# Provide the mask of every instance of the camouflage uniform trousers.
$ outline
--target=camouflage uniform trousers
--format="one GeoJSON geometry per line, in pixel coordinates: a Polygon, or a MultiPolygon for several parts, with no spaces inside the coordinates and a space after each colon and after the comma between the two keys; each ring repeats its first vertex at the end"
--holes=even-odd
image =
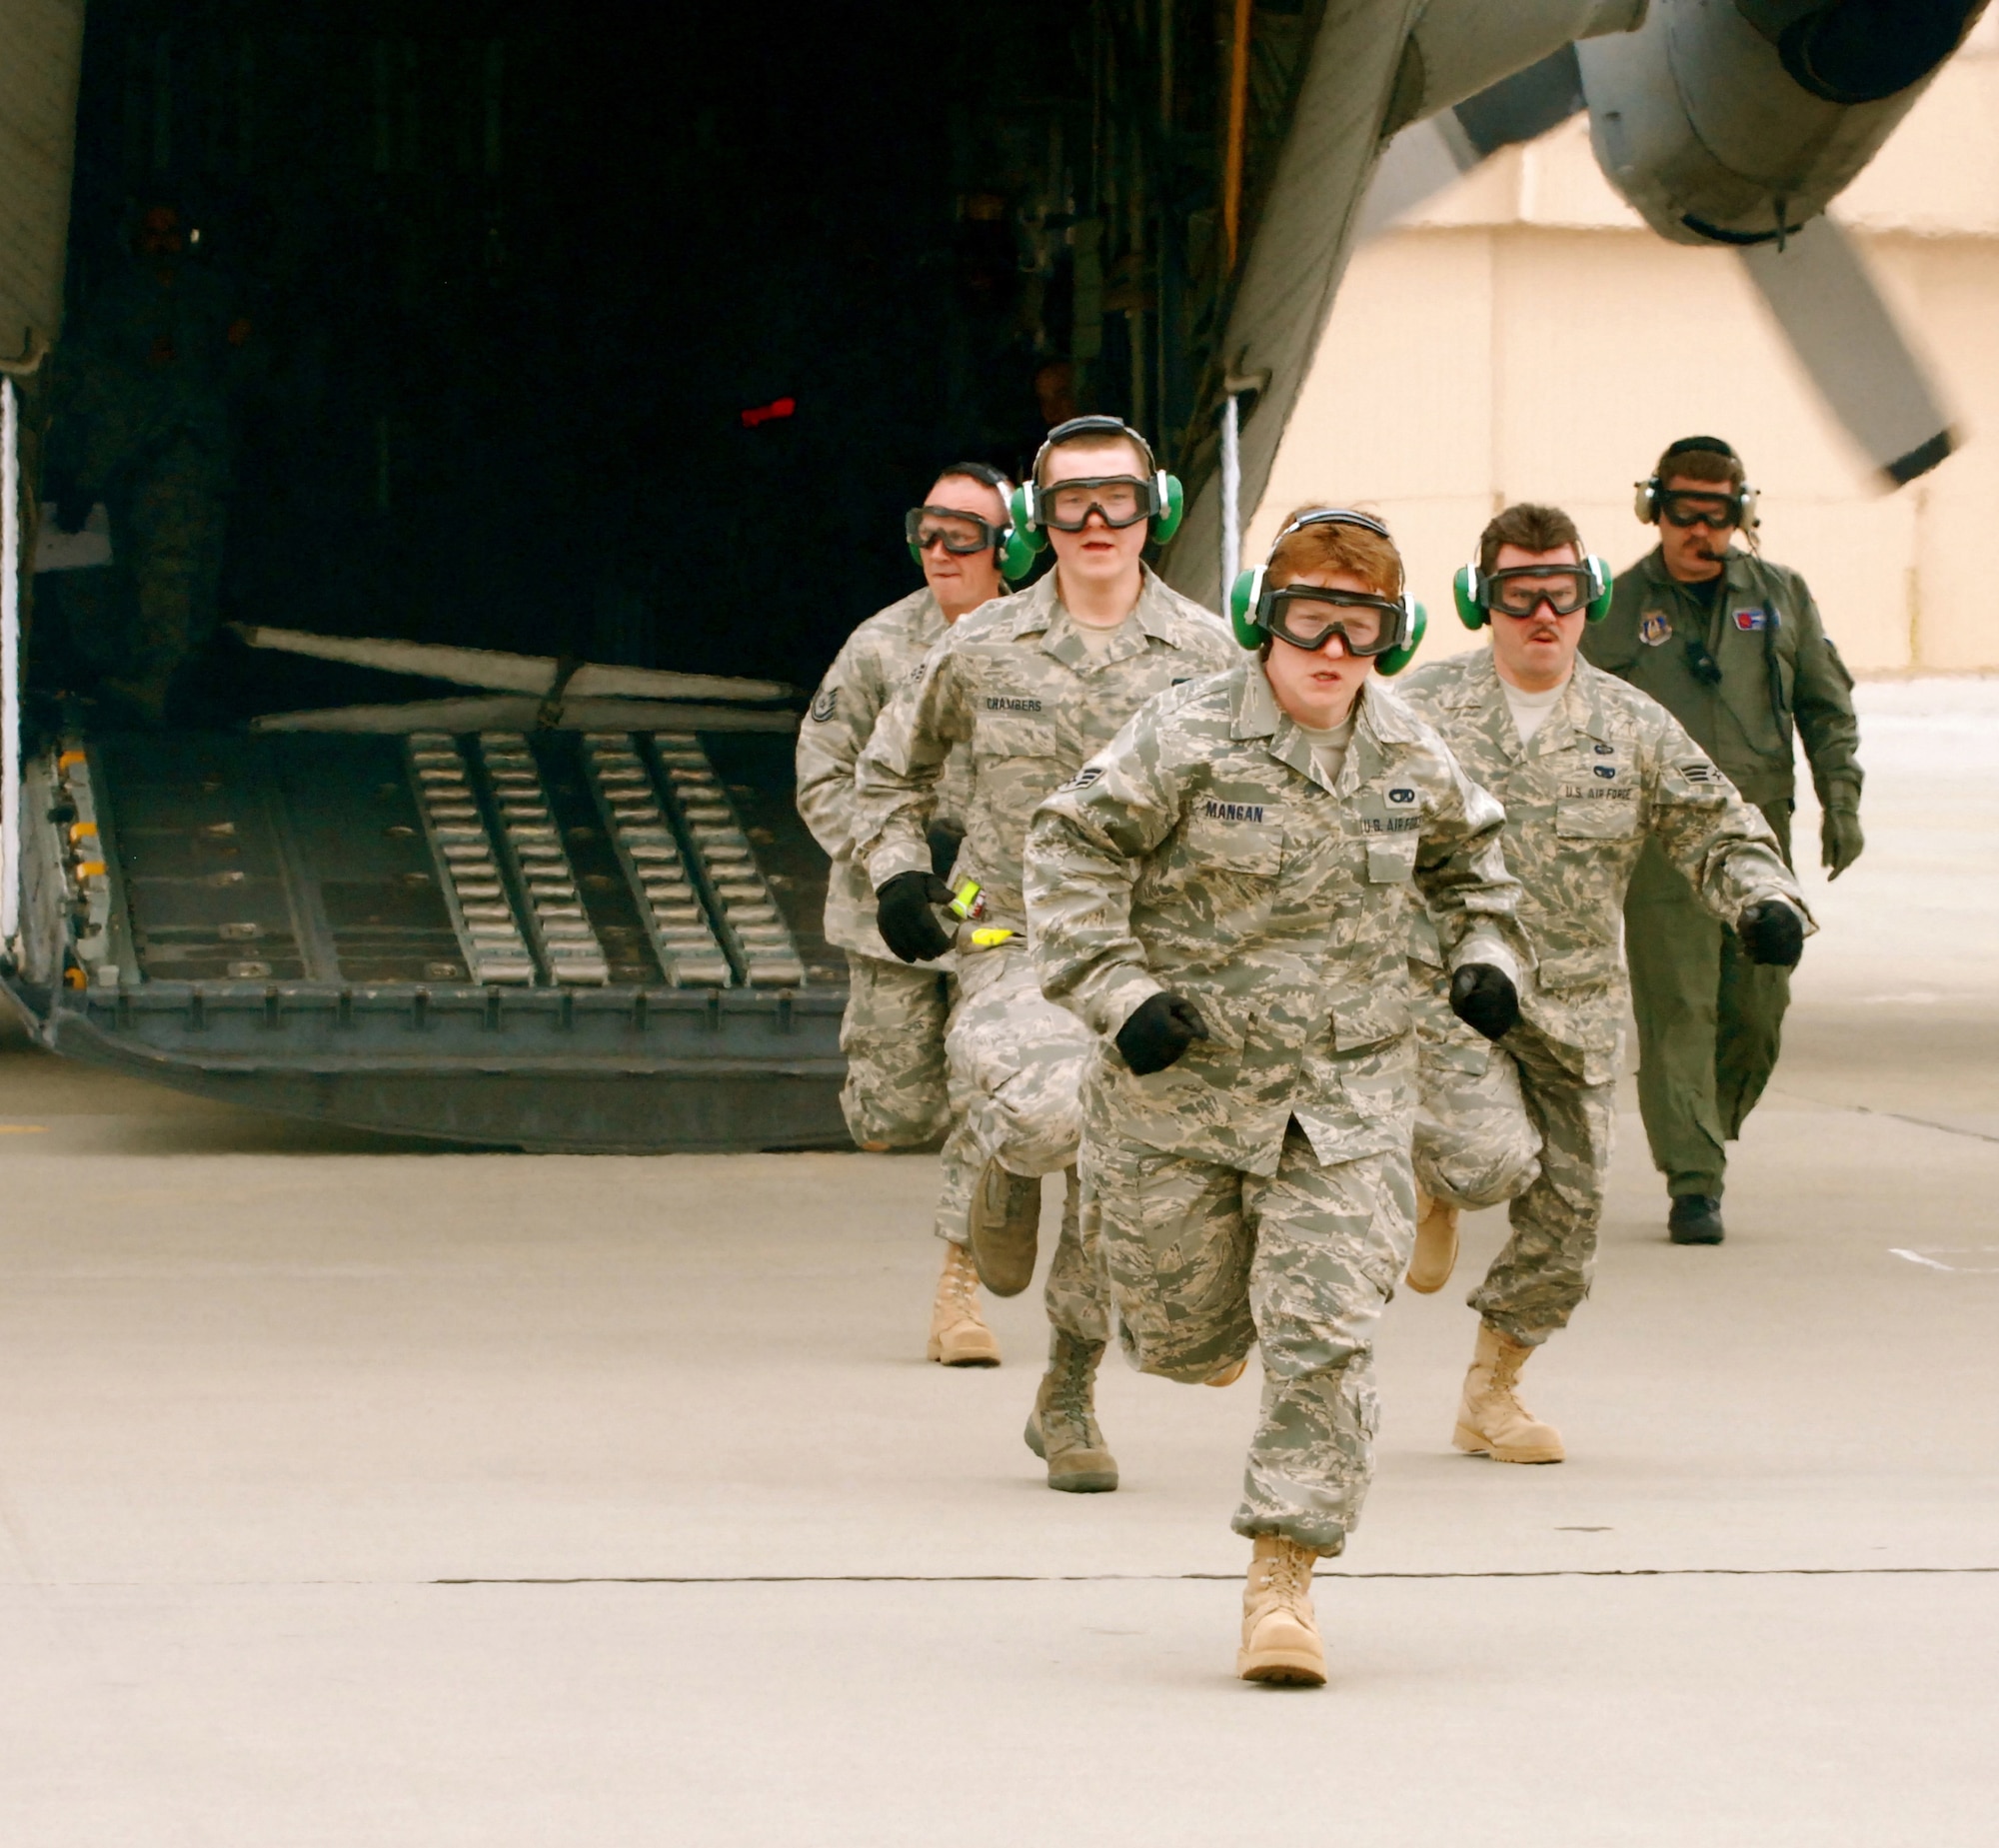
{"type": "Polygon", "coordinates": [[[1099,1253],[1117,1312],[1120,1344],[1137,1369],[1185,1382],[1204,1381],[1259,1345],[1263,1366],[1262,1400],[1233,1529],[1246,1536],[1278,1532],[1322,1555],[1337,1554],[1356,1525],[1372,1473],[1378,1404],[1373,1372],[1374,1328],[1408,1262],[1414,1240],[1413,1179],[1407,1155],[1397,1150],[1323,1165],[1294,1120],[1287,1129],[1276,1172],[1268,1177],[1093,1132],[1083,1148],[1084,1243],[1099,1253]]]}
{"type": "Polygon", "coordinates": [[[1479,1210],[1510,1200],[1525,1191],[1540,1173],[1541,1134],[1527,1114],[1515,1061],[1451,1015],[1441,989],[1441,972],[1412,961],[1417,1037],[1418,1096],[1412,1153],[1417,1184],[1432,1197],[1462,1209],[1479,1210]]]}
{"type": "Polygon", "coordinates": [[[1589,1291],[1614,1130],[1615,1080],[1592,1081],[1584,1072],[1596,1063],[1578,1049],[1549,1039],[1525,1021],[1508,1034],[1496,1060],[1514,1066],[1527,1114],[1541,1136],[1540,1172],[1510,1204],[1511,1236],[1467,1301],[1484,1319],[1515,1341],[1535,1346],[1564,1326],[1589,1291]]]}
{"type": "MultiPolygon", "coordinates": [[[[944,1151],[945,1180],[939,1207],[939,1233],[963,1243],[973,1190],[989,1158],[1015,1174],[1037,1177],[1075,1166],[1081,1131],[1081,1085],[1098,1051],[1093,1033],[1075,1015],[1043,998],[1021,937],[1000,949],[965,952],[960,964],[960,998],[946,1037],[952,1103],[959,1118],[944,1151]]],[[[1109,1313],[1098,1265],[1082,1242],[1077,1185],[1071,1174],[1066,1184],[1061,1230],[1047,1276],[1045,1298],[1051,1325],[1089,1341],[1107,1339],[1109,1313]]]]}
{"type": "Polygon", "coordinates": [[[903,963],[848,950],[850,997],[841,1025],[841,1048],[849,1062],[840,1100],[853,1139],[863,1147],[910,1147],[933,1141],[950,1127],[951,1115],[944,1040],[951,1007],[952,977],[933,965],[903,963]]]}
{"type": "Polygon", "coordinates": [[[73,647],[112,681],[130,691],[155,719],[161,717],[169,684],[180,664],[208,641],[216,626],[230,474],[226,459],[185,435],[141,463],[109,496],[115,564],[99,584],[66,605],[73,647]]]}

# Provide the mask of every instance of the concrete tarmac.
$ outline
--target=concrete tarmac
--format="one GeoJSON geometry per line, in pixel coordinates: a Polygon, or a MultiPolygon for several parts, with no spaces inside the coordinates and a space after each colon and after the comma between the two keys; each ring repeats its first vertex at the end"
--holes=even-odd
{"type": "Polygon", "coordinates": [[[1783,1067],[1736,1154],[1721,1248],[1671,1248],[1635,1114],[1625,1116],[1594,1299],[1527,1371],[1528,1402],[1564,1430],[1571,1461],[1533,1470],[1457,1456],[1447,1438],[1474,1320],[1460,1299],[1501,1234],[1499,1213],[1473,1218],[1461,1276],[1438,1298],[1398,1297],[1385,1319],[1380,1473],[1356,1543],[1317,1580],[1334,1681],[1322,1691],[1249,1688],[1230,1677],[1245,1544],[1228,1531],[1257,1384],[1183,1389],[1106,1366],[1102,1415],[1125,1478],[1114,1496],[1051,1495],[1018,1438],[1044,1336],[1034,1295],[991,1306],[1008,1364],[965,1373],[924,1365],[934,1160],[850,1155],[645,1159],[455,1154],[237,1113],[8,1047],[0,1065],[0,1843],[17,1848],[549,1848],[550,1844],[1166,1845],[1246,1839],[1427,1844],[1987,1844],[1999,1830],[1999,683],[1865,687],[1868,856],[1816,906],[1783,1067]]]}

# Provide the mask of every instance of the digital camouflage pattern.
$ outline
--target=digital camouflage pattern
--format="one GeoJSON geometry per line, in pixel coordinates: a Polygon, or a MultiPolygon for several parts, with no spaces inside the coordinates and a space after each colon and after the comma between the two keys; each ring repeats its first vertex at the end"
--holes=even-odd
{"type": "Polygon", "coordinates": [[[1407,917],[1412,885],[1434,916],[1451,964],[1490,962],[1517,974],[1522,943],[1513,921],[1519,890],[1500,853],[1501,808],[1466,777],[1436,734],[1382,681],[1364,683],[1351,744],[1336,783],[1328,782],[1304,735],[1279,708],[1256,661],[1158,699],[1042,807],[1030,829],[1026,866],[1029,928],[1041,987],[1100,1035],[1084,1100],[1088,1130],[1269,1176],[1294,1116],[1323,1162],[1408,1149],[1413,1083],[1407,917]],[[1140,1001],[1164,989],[1191,999],[1209,1029],[1171,1068],[1141,1078],[1129,1072],[1109,1041],[1140,1001]]]}
{"type": "Polygon", "coordinates": [[[1553,1041],[1527,1021],[1506,1036],[1502,1055],[1514,1065],[1527,1114],[1540,1140],[1539,1171],[1509,1209],[1510,1236],[1467,1301],[1488,1322],[1517,1342],[1534,1346],[1565,1325],[1590,1289],[1615,1119],[1615,1080],[1593,1081],[1586,1073],[1589,1055],[1553,1041]]]}
{"type": "Polygon", "coordinates": [[[848,951],[850,996],[842,1021],[840,1043],[849,1063],[841,1101],[850,1132],[861,1147],[897,1148],[921,1145],[945,1133],[952,1121],[944,1040],[950,1013],[952,978],[934,965],[910,965],[848,951]]]}
{"type": "Polygon", "coordinates": [[[1356,1525],[1370,1479],[1379,1408],[1372,1363],[1374,1327],[1412,1253],[1414,1197],[1406,1155],[1399,1149],[1326,1164],[1294,1124],[1269,1175],[1250,1174],[1230,1164],[1165,1152],[1109,1131],[1084,1142],[1084,1207],[1117,1310],[1120,1344],[1138,1369],[1189,1383],[1207,1379],[1258,1345],[1264,1370],[1261,1405],[1232,1527],[1245,1536],[1277,1532],[1322,1555],[1337,1554],[1356,1525]]]}
{"type": "Polygon", "coordinates": [[[1138,605],[1102,657],[1092,655],[1056,594],[1056,572],[962,619],[925,660],[920,679],[890,704],[860,760],[856,855],[876,892],[897,874],[929,868],[926,831],[939,800],[938,785],[948,753],[958,744],[970,751],[974,786],[955,878],[977,880],[984,890],[987,925],[1021,926],[1020,861],[1032,811],[1155,694],[1226,666],[1236,651],[1217,618],[1171,590],[1146,569],[1138,605]]]}
{"type": "Polygon", "coordinates": [[[1045,1297],[1050,1324],[1086,1340],[1103,1341],[1108,1331],[1107,1310],[1094,1258],[1084,1250],[1078,1228],[1074,1170],[1080,1133],[1080,1084],[1095,1047],[1086,1027],[1040,994],[1025,947],[1017,941],[997,949],[963,951],[961,997],[945,1040],[957,1123],[945,1150],[946,1183],[940,1200],[938,1230],[956,1243],[968,1240],[972,1192],[990,1157],[1016,1174],[1039,1176],[1066,1169],[1063,1226],[1046,1276],[1045,1297]]]}
{"type": "Polygon", "coordinates": [[[1102,1341],[1108,1334],[1108,1313],[1095,1259],[1085,1248],[1078,1222],[1075,1164],[1080,1133],[1079,1090],[1083,1071],[1094,1049],[1086,1027],[1040,995],[1024,946],[963,951],[961,995],[946,1040],[956,1124],[943,1154],[946,1179],[939,1206],[938,1233],[955,1242],[967,1242],[972,1194],[989,1158],[1019,1175],[1042,1176],[1063,1170],[1065,1191],[1061,1229],[1044,1284],[1049,1323],[1085,1340],[1102,1341]]]}
{"type": "MultiPolygon", "coordinates": [[[[897,873],[928,868],[927,829],[950,799],[947,769],[965,765],[965,838],[954,879],[975,878],[985,891],[985,927],[1022,926],[1018,865],[1028,817],[1036,804],[1153,692],[1216,667],[1229,653],[1218,621],[1146,573],[1138,606],[1102,658],[1091,655],[1055,594],[1055,575],[962,619],[937,645],[877,722],[861,766],[854,860],[871,895],[897,873]]],[[[1079,1129],[1078,1084],[1093,1049],[1087,1029],[1041,996],[1021,940],[998,948],[958,952],[962,993],[945,1041],[951,1099],[958,1123],[946,1145],[938,1231],[963,1243],[974,1186],[989,1157],[1020,1175],[1045,1175],[1074,1163],[1079,1129]]],[[[1047,1281],[1049,1319],[1084,1338],[1103,1339],[1100,1287],[1079,1252],[1070,1211],[1047,1281]]]]}
{"type": "Polygon", "coordinates": [[[1072,1164],[1080,1133],[1079,1083],[1095,1048],[1089,1032],[1072,1014],[1042,997],[1023,943],[1017,940],[997,948],[961,952],[960,998],[945,1039],[954,1110],[960,1120],[952,1143],[964,1145],[975,1172],[991,1158],[1015,1174],[1039,1177],[1072,1164]]]}
{"type": "MultiPolygon", "coordinates": [[[[1730,923],[1750,904],[1780,898],[1811,918],[1767,824],[1660,705],[1579,659],[1562,700],[1527,744],[1521,742],[1488,650],[1426,666],[1408,678],[1406,696],[1439,730],[1465,768],[1505,804],[1505,857],[1524,887],[1519,916],[1534,953],[1535,972],[1522,993],[1522,1019],[1500,1049],[1513,1062],[1528,1120],[1540,1136],[1540,1170],[1512,1201],[1512,1238],[1469,1301],[1514,1340],[1534,1344],[1565,1324],[1588,1290],[1611,1138],[1617,1051],[1625,988],[1618,941],[1621,907],[1641,850],[1649,840],[1692,883],[1710,913],[1730,923]]],[[[1441,1095],[1420,1120],[1420,1163],[1440,1178],[1488,1159],[1491,1124],[1456,1116],[1441,1095]]]]}
{"type": "Polygon", "coordinates": [[[1030,930],[1041,986],[1099,1034],[1085,1093],[1084,1213],[1108,1280],[1126,1355],[1144,1371],[1204,1380],[1259,1344],[1266,1383],[1234,1527],[1243,1534],[1281,1533],[1321,1554],[1340,1551],[1365,1496],[1378,1413],[1372,1378],[1372,1330],[1408,1259],[1415,1229],[1409,1147],[1414,1094],[1406,947],[1412,890],[1430,902],[1455,961],[1489,961],[1517,972],[1512,917],[1518,894],[1498,849],[1502,814],[1399,699],[1377,680],[1364,684],[1345,761],[1332,781],[1270,692],[1255,662],[1156,699],[1034,816],[1024,870],[1030,930]],[[1163,1072],[1136,1077],[1115,1052],[1111,1036],[1146,995],[1164,988],[1192,1000],[1211,1032],[1163,1072]]]}
{"type": "Polygon", "coordinates": [[[1515,1062],[1455,1016],[1448,1006],[1448,983],[1432,925],[1418,907],[1410,962],[1417,1051],[1417,1096],[1412,1153],[1417,1184],[1433,1197],[1463,1209],[1478,1210],[1510,1200],[1532,1183],[1539,1171],[1540,1137],[1526,1111],[1515,1062]]]}
{"type": "MultiPolygon", "coordinates": [[[[930,649],[952,629],[932,592],[925,587],[870,617],[853,632],[825,676],[800,727],[796,746],[797,802],[800,815],[833,862],[823,926],[829,943],[903,967],[881,937],[876,922],[876,888],[856,850],[856,766],[893,694],[917,676],[930,649]]],[[[961,752],[949,758],[934,813],[939,822],[962,823],[970,797],[970,759],[961,752]]]]}
{"type": "Polygon", "coordinates": [[[1050,1326],[1085,1341],[1101,1344],[1108,1340],[1111,1326],[1110,1301],[1103,1274],[1098,1223],[1094,1215],[1083,1210],[1078,1169],[1071,1167],[1064,1175],[1065,1188],[1061,1227],[1044,1286],[1045,1307],[1050,1326]]]}
{"type": "MultiPolygon", "coordinates": [[[[795,755],[799,813],[831,859],[824,934],[848,952],[850,993],[840,1039],[850,1065],[841,1100],[850,1131],[862,1146],[906,1147],[922,1144],[947,1131],[951,1118],[944,1037],[950,1013],[952,956],[914,967],[895,958],[878,932],[874,892],[854,854],[855,768],[882,711],[896,690],[916,674],[929,650],[950,628],[934,595],[925,587],[879,612],[857,627],[824,677],[799,732],[795,755]]],[[[969,795],[969,758],[957,752],[949,762],[939,804],[940,818],[956,822],[969,795]]],[[[947,1191],[959,1204],[940,1212],[940,1230],[955,1224],[954,1242],[964,1242],[971,1181],[947,1164],[947,1191]]]]}
{"type": "Polygon", "coordinates": [[[1593,1076],[1610,1077],[1626,987],[1619,947],[1620,909],[1642,846],[1651,839],[1696,889],[1710,912],[1730,924],[1749,904],[1778,898],[1797,908],[1811,930],[1810,915],[1768,825],[1660,705],[1579,659],[1560,704],[1523,748],[1488,650],[1480,650],[1425,667],[1406,677],[1405,698],[1442,734],[1469,775],[1498,798],[1505,810],[1505,858],[1523,886],[1518,921],[1532,945],[1536,970],[1521,998],[1523,1015],[1554,1041],[1588,1052],[1593,1076]]]}

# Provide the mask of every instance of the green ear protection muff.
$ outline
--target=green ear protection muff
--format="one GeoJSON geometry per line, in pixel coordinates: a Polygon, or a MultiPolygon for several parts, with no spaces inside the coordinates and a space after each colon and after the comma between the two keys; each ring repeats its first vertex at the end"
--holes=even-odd
{"type": "Polygon", "coordinates": [[[1184,513],[1184,490],[1179,478],[1159,468],[1150,445],[1141,434],[1113,416],[1092,415],[1073,418],[1051,429],[1037,452],[1026,480],[1013,491],[1010,506],[1012,528],[1000,568],[1009,579],[1022,578],[1048,542],[1038,509],[1039,470],[1050,449],[1080,436],[1115,436],[1131,441],[1143,459],[1153,508],[1146,527],[1150,541],[1164,546],[1179,529],[1184,513]]]}
{"type": "Polygon", "coordinates": [[[1231,630],[1237,643],[1245,649],[1254,650],[1260,648],[1264,633],[1255,618],[1266,567],[1257,567],[1239,572],[1230,590],[1228,606],[1231,630]]]}
{"type": "Polygon", "coordinates": [[[1009,523],[1005,543],[1001,550],[1000,561],[1001,573],[1010,582],[1024,578],[1031,569],[1037,556],[1047,545],[1045,534],[1033,529],[1028,522],[1031,499],[1029,487],[1024,484],[1013,489],[1008,501],[1009,523]]]}
{"type": "MultiPolygon", "coordinates": [[[[1002,472],[985,463],[960,462],[940,472],[939,481],[960,477],[981,482],[997,491],[1007,511],[1007,523],[994,549],[995,561],[1003,577],[1010,582],[1024,575],[1032,560],[1032,549],[1021,555],[1018,547],[1017,490],[1002,472]],[[1013,560],[1023,556],[1025,561],[1014,567],[1013,560]]],[[[907,546],[913,560],[921,569],[922,553],[913,541],[907,546]]]]}
{"type": "MultiPolygon", "coordinates": [[[[1453,602],[1459,619],[1465,628],[1475,631],[1486,625],[1490,614],[1484,602],[1485,580],[1475,560],[1458,569],[1452,581],[1453,602]]],[[[1586,622],[1601,622],[1609,612],[1613,590],[1613,579],[1607,560],[1599,555],[1585,555],[1583,563],[1591,575],[1591,595],[1585,609],[1586,622]]]]}
{"type": "MultiPolygon", "coordinates": [[[[1268,566],[1267,558],[1263,565],[1239,573],[1230,589],[1228,607],[1231,631],[1240,646],[1249,650],[1259,649],[1267,637],[1257,617],[1268,566]]],[[[1371,658],[1382,676],[1396,675],[1413,659],[1427,631],[1427,609],[1405,593],[1400,600],[1404,608],[1403,641],[1371,658]]],[[[1343,509],[1313,509],[1286,526],[1271,544],[1271,557],[1283,540],[1302,528],[1317,524],[1351,525],[1389,539],[1386,526],[1368,516],[1343,509]]]]}
{"type": "Polygon", "coordinates": [[[1405,598],[1404,602],[1409,612],[1407,641],[1374,657],[1377,673],[1383,676],[1394,676],[1410,663],[1423,641],[1427,627],[1427,613],[1424,604],[1405,598]]]}

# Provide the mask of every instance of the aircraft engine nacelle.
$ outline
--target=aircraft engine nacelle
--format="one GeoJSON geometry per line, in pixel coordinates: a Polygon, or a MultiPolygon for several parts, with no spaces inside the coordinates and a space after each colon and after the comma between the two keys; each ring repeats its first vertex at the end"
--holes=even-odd
{"type": "Polygon", "coordinates": [[[1867,164],[1983,10],[1986,0],[1653,0],[1643,25],[1633,33],[1583,40],[1576,49],[1598,163],[1620,192],[1658,234],[1684,244],[1752,245],[1783,241],[1823,211],[1867,164]]]}

